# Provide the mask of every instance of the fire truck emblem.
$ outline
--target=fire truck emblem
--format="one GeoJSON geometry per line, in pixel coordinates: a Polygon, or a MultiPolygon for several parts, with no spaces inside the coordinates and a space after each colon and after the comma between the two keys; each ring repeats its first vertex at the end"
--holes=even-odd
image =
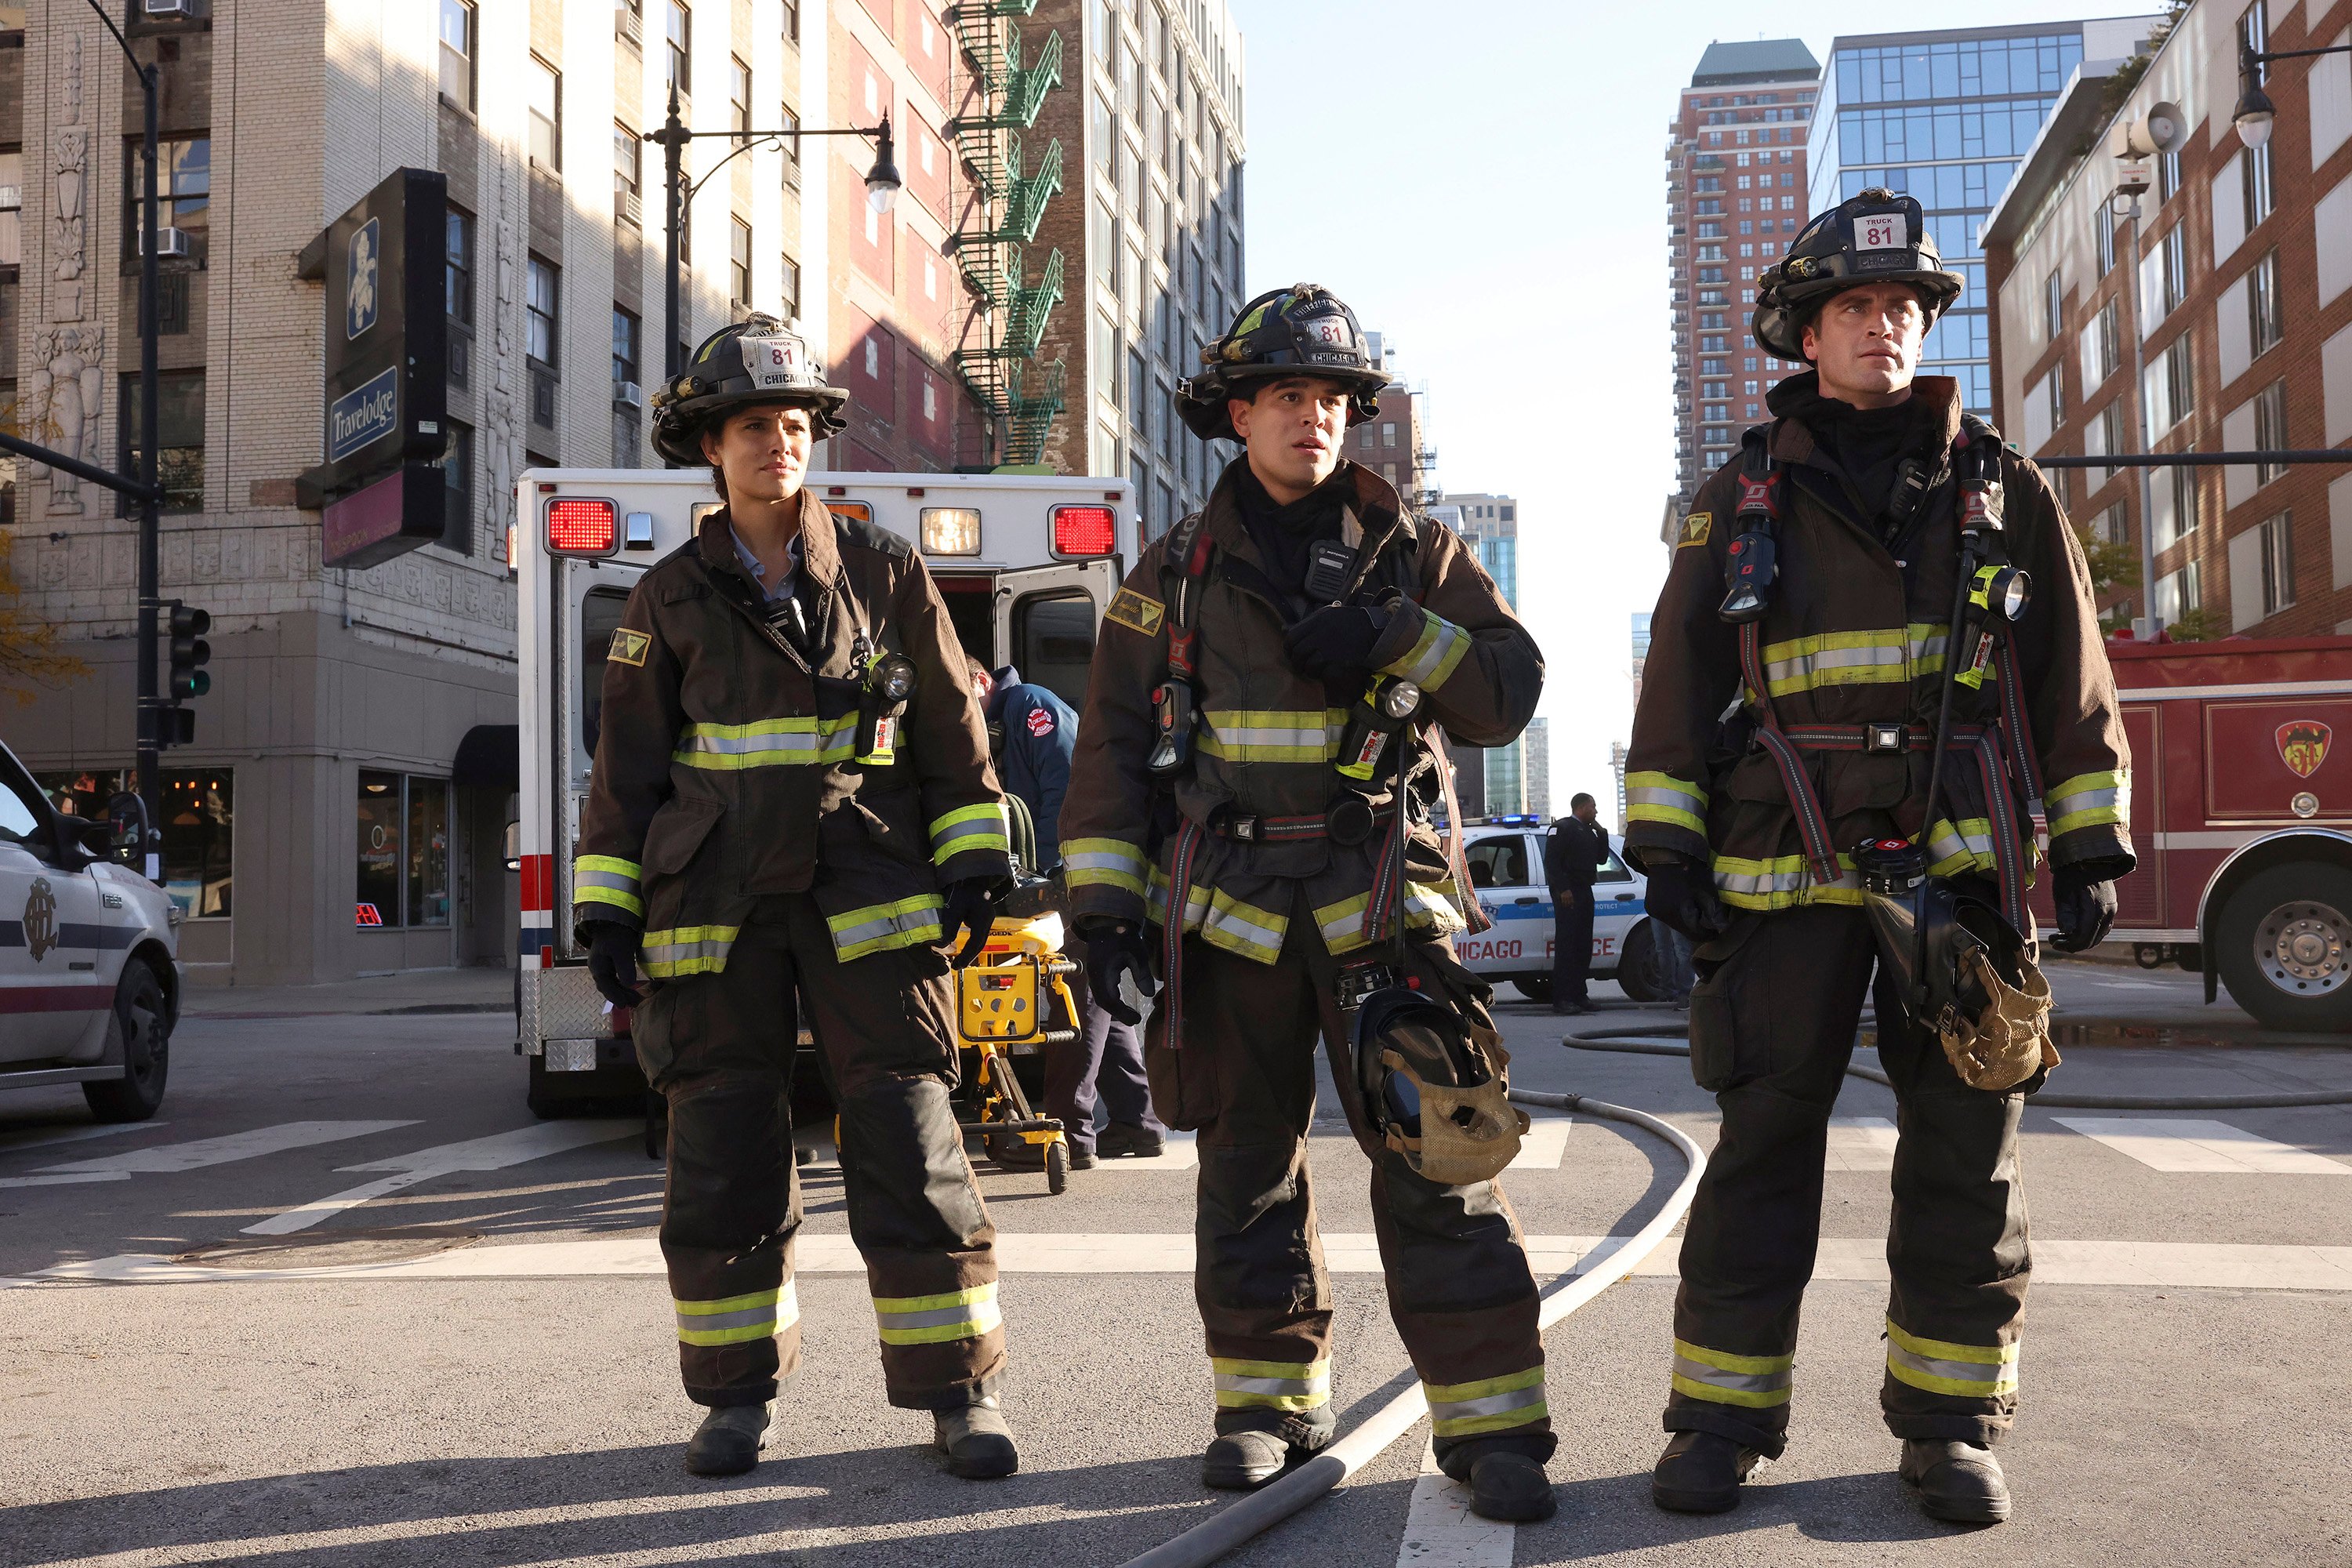
{"type": "Polygon", "coordinates": [[[2315,721],[2296,721],[2279,726],[2275,733],[2276,743],[2283,761],[2299,777],[2308,778],[2322,765],[2327,753],[2332,735],[2330,725],[2315,721]]]}
{"type": "Polygon", "coordinates": [[[32,883],[22,922],[25,941],[31,957],[37,963],[58,944],[57,904],[53,889],[47,879],[37,877],[32,883]]]}

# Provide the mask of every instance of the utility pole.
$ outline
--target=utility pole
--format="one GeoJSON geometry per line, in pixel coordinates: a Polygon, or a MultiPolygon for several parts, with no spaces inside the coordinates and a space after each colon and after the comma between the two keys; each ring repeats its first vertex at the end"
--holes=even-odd
{"type": "Polygon", "coordinates": [[[160,880],[162,700],[157,682],[158,618],[163,607],[160,595],[159,391],[158,350],[159,305],[158,211],[158,65],[138,65],[143,96],[142,254],[139,295],[142,426],[140,519],[136,761],[138,794],[145,805],[147,842],[140,847],[142,872],[152,880],[160,880]]]}
{"type": "Polygon", "coordinates": [[[684,369],[680,316],[681,298],[682,149],[688,138],[680,116],[680,106],[676,82],[670,84],[667,112],[662,130],[653,136],[664,148],[666,220],[665,309],[665,382],[677,377],[684,369]]]}

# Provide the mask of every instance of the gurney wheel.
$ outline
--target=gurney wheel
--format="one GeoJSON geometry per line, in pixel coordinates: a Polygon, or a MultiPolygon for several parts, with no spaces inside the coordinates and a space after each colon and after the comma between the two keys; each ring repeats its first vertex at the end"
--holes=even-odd
{"type": "Polygon", "coordinates": [[[1045,1154],[1045,1168],[1050,1194],[1056,1194],[1064,1193],[1067,1187],[1070,1165],[1067,1145],[1057,1140],[1047,1147],[1045,1154]]]}

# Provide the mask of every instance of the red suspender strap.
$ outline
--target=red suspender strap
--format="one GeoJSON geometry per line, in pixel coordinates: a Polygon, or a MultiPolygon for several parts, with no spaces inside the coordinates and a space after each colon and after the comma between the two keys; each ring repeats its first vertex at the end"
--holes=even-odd
{"type": "Polygon", "coordinates": [[[1193,872],[1199,848],[1204,836],[1200,826],[1188,817],[1183,822],[1171,853],[1169,878],[1169,902],[1163,927],[1162,978],[1164,983],[1166,1020],[1163,1038],[1168,1048],[1177,1051],[1182,1047],[1182,947],[1193,872]]]}
{"type": "Polygon", "coordinates": [[[2028,808],[2037,845],[2046,852],[2048,831],[2044,790],[2029,720],[2024,705],[2013,638],[2004,634],[1998,656],[1998,674],[2002,707],[2001,727],[2017,775],[2026,789],[2028,808]]]}
{"type": "Polygon", "coordinates": [[[1842,879],[1835,849],[1830,842],[1828,827],[1799,749],[1781,732],[1769,696],[1769,687],[1760,657],[1760,622],[1749,621],[1739,626],[1739,652],[1743,679],[1753,695],[1762,721],[1755,737],[1771,752],[1780,770],[1792,812],[1799,825],[1808,867],[1816,884],[1827,888],[1842,879]]]}

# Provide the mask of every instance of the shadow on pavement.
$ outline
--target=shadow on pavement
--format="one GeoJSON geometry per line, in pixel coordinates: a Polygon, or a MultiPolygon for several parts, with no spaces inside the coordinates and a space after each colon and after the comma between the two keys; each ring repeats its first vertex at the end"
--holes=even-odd
{"type": "Polygon", "coordinates": [[[1808,1539],[1828,1542],[1862,1543],[1931,1541],[1977,1532],[1974,1528],[1938,1523],[1923,1516],[1890,1469],[1778,1483],[1763,1479],[1745,1487],[1738,1508],[1718,1515],[1674,1514],[1658,1509],[1650,1501],[1648,1472],[1560,1482],[1556,1489],[1561,1509],[1554,1521],[1540,1526],[1522,1526],[1521,1561],[1551,1563],[1582,1561],[1672,1543],[1724,1540],[1749,1532],[1793,1527],[1808,1539]]]}

